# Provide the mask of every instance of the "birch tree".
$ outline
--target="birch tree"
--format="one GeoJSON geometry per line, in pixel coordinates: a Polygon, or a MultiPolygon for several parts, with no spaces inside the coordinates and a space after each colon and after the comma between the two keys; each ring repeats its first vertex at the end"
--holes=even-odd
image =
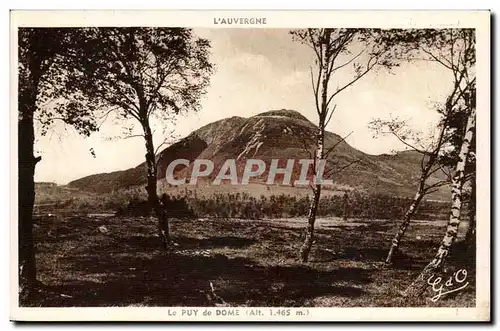
{"type": "Polygon", "coordinates": [[[462,191],[464,183],[466,179],[465,173],[465,169],[470,148],[475,133],[476,117],[476,110],[474,106],[471,112],[468,119],[466,131],[460,150],[460,158],[456,166],[452,182],[452,205],[448,223],[445,234],[435,256],[424,269],[414,282],[408,288],[404,293],[405,296],[420,296],[425,290],[426,283],[429,277],[442,268],[447,258],[450,254],[452,245],[457,237],[458,232],[458,228],[460,224],[460,216],[462,205],[462,191]]]}
{"type": "Polygon", "coordinates": [[[377,119],[369,123],[376,135],[385,134],[390,134],[394,136],[408,148],[422,154],[420,178],[416,193],[412,202],[404,216],[398,230],[393,238],[385,263],[391,263],[394,256],[417,208],[424,197],[444,185],[451,183],[451,174],[449,169],[454,167],[453,157],[450,152],[450,147],[456,146],[457,135],[462,134],[463,130],[457,130],[457,119],[459,125],[466,123],[461,121],[460,110],[464,87],[471,83],[464,74],[471,70],[471,52],[473,45],[470,34],[471,30],[410,30],[399,34],[401,41],[404,59],[411,62],[420,61],[431,61],[443,65],[453,73],[452,90],[444,103],[436,108],[441,118],[437,127],[439,133],[431,139],[432,143],[428,147],[422,146],[422,139],[417,137],[405,122],[397,119],[388,121],[377,119]],[[427,183],[429,177],[438,171],[442,172],[446,179],[431,184],[427,183]]]}
{"type": "Polygon", "coordinates": [[[80,68],[75,68],[67,85],[67,89],[76,89],[82,92],[81,107],[86,108],[90,102],[93,106],[111,111],[124,121],[135,120],[143,131],[138,135],[144,139],[147,174],[147,183],[146,188],[149,206],[154,212],[158,220],[158,232],[165,248],[169,247],[171,243],[167,216],[157,194],[157,165],[155,144],[153,140],[152,121],[155,120],[168,126],[178,114],[198,110],[200,106],[200,101],[206,90],[213,67],[209,60],[210,44],[208,40],[194,36],[191,29],[179,28],[157,28],[128,27],[124,28],[94,28],[88,29],[87,39],[83,42],[80,56],[83,63],[80,68]]]}
{"type": "Polygon", "coordinates": [[[425,291],[427,279],[436,272],[440,272],[451,252],[451,248],[457,237],[463,201],[463,190],[464,184],[467,179],[467,166],[475,157],[473,143],[475,139],[476,121],[475,50],[475,31],[471,29],[448,29],[444,30],[438,30],[433,39],[429,39],[419,47],[433,59],[451,71],[453,75],[453,88],[445,103],[447,113],[453,115],[465,113],[466,125],[460,138],[460,143],[454,146],[456,157],[455,161],[454,172],[451,183],[452,190],[451,199],[452,204],[445,234],[435,256],[424,269],[414,282],[403,293],[407,296],[419,296],[425,291]],[[430,43],[433,49],[427,48],[425,43],[430,43]]]}
{"type": "Polygon", "coordinates": [[[420,176],[415,195],[410,205],[404,215],[398,230],[392,239],[391,244],[385,263],[390,264],[398,250],[401,241],[410,224],[413,217],[424,197],[436,191],[441,187],[450,183],[451,179],[449,170],[440,163],[440,156],[443,152],[443,148],[448,144],[448,123],[446,115],[437,126],[438,132],[436,136],[431,138],[431,142],[428,143],[412,130],[411,130],[405,120],[395,119],[386,121],[378,119],[371,121],[370,126],[376,136],[389,134],[395,137],[406,146],[410,150],[417,152],[421,155],[420,170],[420,176]],[[433,183],[428,182],[429,178],[437,172],[443,173],[445,180],[439,180],[433,183]]]}
{"type": "MultiPolygon", "coordinates": [[[[466,177],[465,181],[469,184],[466,188],[464,188],[463,198],[468,200],[467,203],[467,213],[466,217],[468,221],[468,229],[465,238],[466,243],[470,247],[474,243],[476,222],[475,218],[476,214],[476,147],[475,134],[472,140],[467,159],[465,171],[466,177]]],[[[466,127],[468,114],[466,109],[455,113],[449,120],[450,142],[450,146],[460,146],[462,142],[466,127]]],[[[449,167],[455,165],[459,159],[459,147],[447,149],[440,159],[443,166],[449,167]]]]}
{"type": "Polygon", "coordinates": [[[468,222],[468,227],[465,239],[466,243],[470,246],[475,243],[476,229],[476,185],[475,174],[471,180],[471,190],[468,205],[468,216],[467,214],[468,222]]]}
{"type": "Polygon", "coordinates": [[[335,146],[325,151],[325,131],[335,111],[334,98],[343,91],[350,87],[373,70],[381,66],[389,67],[395,65],[388,53],[394,44],[391,34],[386,31],[370,29],[338,29],[326,28],[324,29],[314,29],[296,30],[291,32],[294,39],[312,49],[315,56],[314,68],[311,68],[311,81],[318,118],[318,127],[315,137],[313,163],[313,183],[311,187],[313,194],[308,213],[308,222],[305,232],[305,238],[300,250],[300,259],[307,263],[314,238],[314,229],[319,202],[321,195],[321,187],[326,163],[325,158],[335,146]],[[338,75],[339,71],[343,69],[351,69],[352,76],[347,81],[339,83],[333,90],[330,86],[332,79],[338,75]]]}

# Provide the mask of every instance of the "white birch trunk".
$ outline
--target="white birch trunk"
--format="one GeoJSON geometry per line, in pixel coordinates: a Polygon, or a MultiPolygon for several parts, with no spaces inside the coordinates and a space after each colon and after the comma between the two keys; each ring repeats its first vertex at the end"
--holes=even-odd
{"type": "Polygon", "coordinates": [[[400,242],[404,235],[411,222],[411,220],[425,194],[425,185],[427,180],[429,176],[429,173],[436,160],[436,156],[431,156],[426,165],[423,169],[420,179],[419,186],[412,203],[406,212],[404,216],[401,224],[398,231],[394,237],[392,241],[390,249],[387,257],[385,261],[387,264],[391,263],[394,255],[397,251],[399,247],[400,242]]]}
{"type": "Polygon", "coordinates": [[[324,142],[325,122],[328,111],[327,105],[329,76],[328,75],[328,71],[330,60],[330,50],[329,52],[330,34],[329,29],[326,29],[324,33],[324,37],[322,41],[321,54],[322,61],[321,64],[321,85],[320,89],[321,95],[318,130],[317,134],[315,158],[313,184],[313,198],[309,209],[308,218],[308,223],[306,229],[304,242],[300,250],[300,260],[307,263],[314,239],[314,226],[319,202],[321,194],[321,186],[319,183],[322,178],[317,178],[320,161],[322,160],[324,152],[324,142]]]}
{"type": "Polygon", "coordinates": [[[419,296],[425,291],[428,278],[441,269],[450,253],[453,244],[457,236],[460,222],[460,215],[462,204],[462,191],[465,179],[465,169],[467,161],[467,157],[469,153],[475,129],[476,111],[474,107],[469,115],[465,133],[459,155],[459,159],[456,165],[455,173],[452,180],[452,203],[451,210],[446,232],[435,256],[425,268],[415,281],[406,290],[403,295],[412,297],[419,296]]]}
{"type": "Polygon", "coordinates": [[[391,263],[394,255],[397,251],[401,240],[410,224],[412,218],[419,204],[422,199],[424,191],[425,179],[420,180],[419,188],[414,198],[412,203],[407,211],[404,216],[401,224],[397,232],[392,241],[391,246],[389,252],[385,261],[387,264],[391,263]]]}
{"type": "Polygon", "coordinates": [[[469,222],[465,240],[468,246],[474,243],[475,243],[476,229],[476,184],[475,177],[471,182],[472,187],[471,188],[471,194],[469,202],[468,211],[468,220],[469,222]]]}
{"type": "MultiPolygon", "coordinates": [[[[321,185],[317,184],[314,184],[313,194],[313,198],[311,202],[308,214],[308,222],[305,233],[305,237],[304,242],[300,250],[300,257],[303,262],[308,262],[309,254],[311,250],[314,239],[314,229],[317,211],[321,194],[321,185]]],[[[315,161],[316,166],[315,169],[315,173],[313,179],[315,183],[317,180],[317,171],[319,163],[323,155],[323,151],[324,135],[321,128],[319,128],[317,144],[318,147],[316,152],[315,161]]]]}

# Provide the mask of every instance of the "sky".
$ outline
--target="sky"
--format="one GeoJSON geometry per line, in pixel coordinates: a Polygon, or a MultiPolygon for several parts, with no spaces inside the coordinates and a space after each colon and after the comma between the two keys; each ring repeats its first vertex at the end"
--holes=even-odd
{"type": "MultiPolygon", "coordinates": [[[[174,132],[175,139],[179,139],[202,126],[217,120],[234,116],[248,117],[273,109],[292,109],[298,111],[314,123],[318,123],[311,83],[310,72],[314,57],[313,50],[293,40],[287,29],[194,29],[195,34],[211,41],[211,60],[216,67],[206,94],[201,101],[201,111],[178,117],[177,122],[168,129],[174,132]]],[[[327,130],[344,136],[352,132],[346,140],[352,146],[368,154],[382,154],[405,149],[395,137],[380,137],[375,139],[367,124],[375,118],[388,119],[395,116],[406,119],[413,129],[425,132],[434,128],[438,118],[434,105],[443,101],[451,86],[451,77],[449,71],[437,64],[426,60],[404,64],[390,71],[382,70],[371,72],[334,98],[336,109],[327,130]]],[[[120,139],[123,130],[120,122],[107,119],[102,125],[99,131],[86,138],[80,136],[71,128],[57,122],[47,135],[36,139],[35,150],[43,159],[36,167],[35,181],[49,181],[61,184],[92,174],[126,169],[136,166],[144,161],[145,149],[143,137],[120,139]]],[[[348,66],[338,71],[330,83],[331,87],[341,86],[353,76],[348,66]]],[[[162,131],[157,122],[154,138],[156,144],[163,141],[162,131]]]]}

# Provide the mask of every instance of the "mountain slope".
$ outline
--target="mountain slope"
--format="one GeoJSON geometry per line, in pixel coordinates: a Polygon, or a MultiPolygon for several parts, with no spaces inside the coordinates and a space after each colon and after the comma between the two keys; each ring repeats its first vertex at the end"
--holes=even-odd
{"type": "MultiPolygon", "coordinates": [[[[268,176],[268,170],[272,159],[279,159],[279,166],[285,168],[287,159],[312,159],[315,136],[317,127],[298,112],[291,110],[272,110],[249,118],[233,117],[217,121],[204,126],[178,142],[168,147],[158,154],[158,179],[164,178],[168,164],[175,159],[183,158],[191,161],[190,167],[177,167],[175,176],[189,178],[194,159],[210,159],[215,165],[211,176],[197,182],[204,183],[213,180],[226,159],[236,159],[238,177],[241,178],[247,159],[261,159],[267,164],[266,170],[259,178],[251,178],[256,182],[265,182],[268,176]]],[[[410,151],[398,153],[394,155],[370,155],[353,148],[334,133],[326,132],[325,149],[336,146],[328,157],[327,171],[331,168],[334,174],[331,178],[335,185],[375,193],[410,196],[414,194],[420,173],[420,154],[410,151]],[[349,165],[342,172],[337,171],[349,165]]],[[[131,169],[109,173],[92,175],[70,182],[69,186],[97,192],[105,192],[145,184],[146,180],[145,163],[131,169]]],[[[299,163],[295,162],[292,178],[292,182],[299,177],[300,171],[299,163]]],[[[433,195],[435,199],[447,195],[447,187],[433,195]]],[[[275,183],[281,183],[284,175],[277,175],[275,183]]],[[[431,181],[439,180],[439,177],[433,177],[431,181]]],[[[313,175],[311,170],[309,176],[313,175]]]]}

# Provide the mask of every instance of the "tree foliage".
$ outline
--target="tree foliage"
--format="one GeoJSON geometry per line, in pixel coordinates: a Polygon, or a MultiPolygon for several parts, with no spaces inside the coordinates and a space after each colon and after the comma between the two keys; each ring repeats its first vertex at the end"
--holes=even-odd
{"type": "Polygon", "coordinates": [[[353,74],[348,80],[339,83],[337,87],[327,92],[327,99],[324,106],[330,111],[334,112],[330,107],[331,103],[335,96],[352,85],[372,70],[382,67],[391,68],[398,65],[397,57],[398,49],[398,40],[393,35],[391,30],[373,29],[354,29],[337,28],[333,29],[305,29],[295,30],[291,32],[293,39],[313,49],[315,57],[314,61],[316,72],[311,68],[311,79],[318,115],[322,116],[320,92],[322,79],[329,82],[332,77],[338,74],[340,70],[349,70],[353,74]]]}
{"type": "Polygon", "coordinates": [[[199,109],[200,96],[205,93],[213,67],[208,58],[210,45],[208,39],[194,38],[191,29],[175,28],[145,28],[127,27],[125,28],[90,28],[85,30],[86,37],[82,42],[79,56],[83,63],[78,67],[73,67],[66,83],[66,88],[76,94],[81,93],[82,97],[76,100],[78,107],[87,108],[113,109],[122,119],[134,118],[142,123],[151,116],[168,121],[172,115],[199,109]]]}
{"type": "Polygon", "coordinates": [[[471,29],[443,29],[439,30],[419,30],[411,31],[407,34],[408,58],[420,57],[425,60],[436,62],[449,70],[453,77],[452,82],[452,87],[444,102],[437,110],[442,116],[440,125],[442,134],[445,138],[438,155],[438,166],[452,168],[454,172],[449,174],[449,179],[452,189],[452,206],[446,231],[440,246],[435,256],[418,277],[405,291],[405,295],[418,296],[424,292],[428,276],[440,270],[450,254],[452,245],[457,237],[463,198],[463,191],[464,183],[470,178],[475,178],[475,133],[476,89],[475,66],[476,59],[475,50],[475,31],[471,29]]]}
{"type": "MultiPolygon", "coordinates": [[[[432,137],[422,137],[421,133],[414,131],[405,120],[394,118],[389,120],[375,119],[369,124],[372,130],[376,135],[392,134],[407,147],[420,153],[425,156],[438,155],[437,164],[451,179],[451,174],[447,170],[456,164],[459,151],[465,131],[468,115],[475,104],[475,64],[476,60],[475,49],[475,31],[471,29],[411,29],[394,31],[400,41],[399,54],[402,60],[413,62],[418,61],[429,61],[434,62],[449,70],[452,75],[450,90],[445,100],[440,101],[435,108],[441,117],[436,127],[438,134],[432,137]]],[[[466,173],[475,172],[475,137],[468,158],[466,173]]]]}
{"type": "Polygon", "coordinates": [[[143,133],[136,136],[144,136],[146,151],[147,187],[149,205],[155,212],[159,221],[159,233],[165,247],[169,246],[170,242],[167,216],[157,196],[157,150],[153,141],[152,119],[158,120],[166,127],[173,122],[176,115],[190,111],[197,111],[200,107],[200,101],[208,85],[213,66],[209,60],[210,42],[205,39],[195,37],[190,29],[179,28],[127,27],[118,28],[87,28],[82,30],[84,35],[75,56],[80,59],[79,66],[70,67],[65,86],[68,94],[75,95],[73,99],[75,107],[91,110],[102,109],[105,116],[112,112],[119,118],[125,121],[134,119],[140,124],[143,133]]]}
{"type": "Polygon", "coordinates": [[[62,120],[76,128],[81,134],[88,135],[97,128],[93,119],[92,109],[81,110],[72,106],[71,99],[72,95],[64,91],[63,83],[68,77],[67,63],[76,64],[74,56],[78,37],[77,31],[66,29],[30,28],[20,28],[18,32],[18,158],[18,226],[20,302],[24,302],[33,293],[36,286],[36,266],[33,233],[33,211],[35,195],[34,175],[36,166],[42,157],[34,155],[35,133],[34,120],[40,120],[42,127],[42,134],[44,134],[56,118],[62,120]],[[60,98],[64,94],[68,95],[68,99],[60,98]],[[54,101],[55,105],[47,106],[54,101]]]}
{"type": "Polygon", "coordinates": [[[78,133],[87,136],[98,129],[95,118],[95,108],[84,108],[78,107],[78,100],[81,96],[74,90],[68,91],[66,84],[69,78],[69,69],[81,65],[76,55],[83,36],[81,29],[57,28],[20,28],[18,35],[18,91],[20,96],[30,93],[34,93],[35,107],[32,112],[41,127],[41,134],[45,135],[54,121],[60,120],[76,129],[78,133]]]}

